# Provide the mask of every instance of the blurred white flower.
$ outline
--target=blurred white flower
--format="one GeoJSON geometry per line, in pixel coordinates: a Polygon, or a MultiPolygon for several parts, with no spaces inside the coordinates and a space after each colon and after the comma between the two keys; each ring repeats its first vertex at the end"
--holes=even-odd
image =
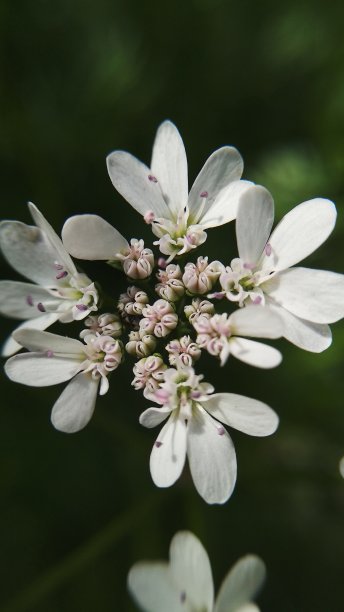
{"type": "Polygon", "coordinates": [[[168,261],[199,246],[206,240],[206,229],[224,224],[234,219],[236,215],[239,195],[251,183],[240,180],[243,168],[242,158],[235,148],[227,146],[218,149],[209,157],[188,194],[188,174],[186,154],[183,142],[175,125],[169,121],[165,121],[160,126],[157,132],[153,148],[151,167],[149,168],[129,153],[122,151],[115,151],[108,156],[107,163],[110,178],[115,188],[143,217],[145,221],[151,225],[161,252],[169,256],[168,261]]]}
{"type": "Polygon", "coordinates": [[[340,474],[344,479],[344,456],[340,459],[339,464],[339,470],[340,474]]]}
{"type": "Polygon", "coordinates": [[[230,570],[223,581],[215,602],[212,572],[207,552],[194,534],[188,531],[180,531],[173,537],[170,547],[170,559],[169,563],[161,561],[152,562],[146,561],[136,563],[131,569],[128,575],[128,588],[135,601],[144,612],[259,612],[259,608],[252,601],[263,585],[266,575],[265,565],[260,558],[252,554],[242,557],[230,570]]]}
{"type": "MultiPolygon", "coordinates": [[[[94,284],[85,274],[79,273],[56,233],[34,204],[29,203],[29,209],[37,226],[31,226],[15,221],[3,221],[0,225],[0,245],[5,257],[15,270],[37,284],[5,280],[0,282],[0,312],[6,316],[25,320],[19,328],[31,328],[44,330],[58,320],[64,323],[83,319],[98,308],[98,293],[94,284]]],[[[5,344],[2,351],[3,356],[10,356],[22,347],[11,337],[5,344]]]]}
{"type": "Polygon", "coordinates": [[[342,318],[344,314],[344,275],[332,272],[292,266],[308,256],[324,242],[332,231],[336,220],[336,208],[331,201],[319,197],[298,205],[284,216],[270,236],[274,215],[274,203],[271,195],[264,187],[252,185],[241,195],[236,223],[236,231],[239,255],[219,278],[224,293],[229,300],[245,305],[251,302],[268,305],[272,312],[278,313],[284,324],[284,336],[291,342],[303,349],[315,352],[320,352],[326,349],[331,342],[331,331],[327,324],[332,323],[342,318]]]}
{"type": "Polygon", "coordinates": [[[52,423],[56,429],[69,433],[73,433],[85,427],[91,418],[95,407],[97,392],[100,384],[99,394],[104,395],[109,389],[108,377],[109,373],[115,370],[121,362],[123,354],[121,342],[109,336],[103,335],[96,336],[91,334],[85,338],[85,345],[78,340],[38,330],[23,329],[14,332],[15,339],[31,352],[22,353],[10,358],[5,365],[6,374],[13,381],[30,386],[39,387],[54,385],[72,379],[53,406],[51,417],[52,423]]]}
{"type": "Polygon", "coordinates": [[[203,376],[196,375],[193,368],[185,366],[179,361],[176,368],[169,368],[162,373],[163,379],[158,389],[150,393],[145,393],[146,398],[160,404],[160,407],[150,407],[140,415],[140,423],[146,427],[151,428],[160,424],[168,417],[167,422],[161,430],[154,444],[150,458],[150,470],[153,481],[159,487],[168,487],[174,484],[181,474],[187,454],[191,473],[196,489],[206,502],[210,504],[226,502],[234,489],[237,471],[235,450],[231,439],[221,422],[250,435],[257,436],[267,436],[273,433],[278,425],[278,418],[275,412],[262,402],[239,395],[228,393],[219,393],[212,395],[214,388],[209,383],[201,382],[203,376]]]}

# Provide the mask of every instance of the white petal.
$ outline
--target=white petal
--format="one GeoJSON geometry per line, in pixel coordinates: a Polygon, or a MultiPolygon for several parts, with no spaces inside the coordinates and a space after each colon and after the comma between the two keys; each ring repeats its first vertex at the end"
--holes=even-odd
{"type": "Polygon", "coordinates": [[[183,593],[178,591],[177,587],[172,580],[168,565],[166,563],[152,562],[141,562],[134,565],[131,569],[128,576],[128,587],[136,602],[144,612],[185,612],[192,612],[189,606],[183,603],[183,593]]]}
{"type": "Polygon", "coordinates": [[[276,313],[272,313],[270,309],[257,305],[251,305],[237,310],[231,314],[229,319],[232,335],[256,337],[262,337],[275,339],[281,337],[283,334],[283,325],[280,319],[276,313]]]}
{"type": "Polygon", "coordinates": [[[152,478],[155,484],[159,487],[170,487],[179,478],[184,466],[186,454],[187,425],[173,413],[172,414],[160,432],[158,437],[153,447],[150,458],[150,469],[152,478]]]}
{"type": "Polygon", "coordinates": [[[59,357],[49,357],[41,353],[23,353],[10,358],[5,365],[5,371],[7,375],[12,381],[34,387],[49,386],[64,382],[75,376],[79,369],[80,361],[59,357]]]}
{"type": "Polygon", "coordinates": [[[171,408],[162,406],[161,408],[153,407],[149,408],[142,413],[139,418],[140,424],[148,428],[152,428],[158,425],[167,418],[167,417],[171,412],[171,408]]]}
{"type": "Polygon", "coordinates": [[[23,328],[14,332],[13,335],[16,341],[29,350],[36,351],[51,351],[57,354],[61,353],[65,355],[70,355],[71,358],[76,358],[80,356],[81,360],[85,358],[84,347],[86,346],[78,340],[53,333],[32,329],[23,328]]]}
{"type": "Polygon", "coordinates": [[[11,266],[17,271],[24,276],[40,285],[51,287],[56,287],[56,270],[55,266],[56,262],[60,263],[58,258],[58,254],[47,238],[39,228],[15,221],[3,221],[0,225],[0,242],[1,248],[5,257],[11,266]]]}
{"type": "Polygon", "coordinates": [[[63,265],[66,270],[72,275],[76,274],[77,272],[76,268],[71,258],[64,247],[61,240],[52,227],[47,221],[43,215],[33,203],[29,202],[28,204],[30,212],[36,224],[42,231],[45,235],[47,239],[52,246],[56,252],[56,259],[59,264],[63,265]]]}
{"type": "Polygon", "coordinates": [[[317,323],[332,323],[344,317],[344,275],[328,271],[316,270],[300,267],[296,267],[277,274],[273,278],[262,285],[262,289],[268,293],[277,303],[295,315],[309,321],[317,323]]]}
{"type": "Polygon", "coordinates": [[[110,178],[117,191],[142,215],[151,210],[158,217],[168,217],[168,209],[164,201],[161,189],[159,183],[149,179],[152,174],[149,168],[142,163],[129,153],[122,151],[115,151],[107,157],[107,166],[110,178]]]}
{"type": "Polygon", "coordinates": [[[229,343],[229,348],[234,357],[235,357],[243,362],[255,367],[265,368],[265,369],[277,367],[281,363],[282,357],[281,353],[275,348],[265,344],[243,338],[236,337],[234,338],[230,338],[229,343]]]}
{"type": "Polygon", "coordinates": [[[190,606],[191,610],[199,610],[212,612],[213,608],[214,591],[211,567],[207,553],[199,540],[191,532],[183,531],[177,533],[172,540],[170,548],[170,569],[173,580],[179,588],[179,592],[184,594],[183,598],[190,606]]]}
{"type": "MultiPolygon", "coordinates": [[[[38,318],[43,315],[37,308],[38,303],[43,302],[45,306],[50,309],[57,309],[61,302],[60,298],[54,298],[48,290],[38,286],[27,283],[6,280],[0,282],[0,313],[11,318],[25,319],[38,318]],[[30,305],[27,301],[32,299],[35,305],[30,305]]],[[[57,320],[58,314],[54,319],[57,320]]]]}
{"type": "Polygon", "coordinates": [[[236,225],[236,232],[239,255],[243,262],[252,266],[257,263],[269,238],[274,218],[274,203],[271,194],[263,187],[259,185],[253,185],[242,194],[239,203],[236,225]]]}
{"type": "Polygon", "coordinates": [[[277,414],[268,406],[262,402],[254,399],[239,395],[230,393],[219,393],[210,396],[206,401],[202,401],[203,406],[211,416],[232,427],[249,435],[261,437],[270,435],[276,431],[279,420],[277,414]]]}
{"type": "Polygon", "coordinates": [[[169,121],[165,121],[160,126],[157,132],[153,148],[151,167],[152,175],[157,178],[165,201],[170,209],[176,213],[183,209],[187,205],[188,191],[188,175],[187,160],[184,145],[181,137],[175,125],[169,121]]]}
{"type": "MultiPolygon", "coordinates": [[[[36,318],[25,321],[16,328],[13,333],[19,332],[22,328],[29,329],[35,329],[44,330],[55,322],[58,318],[58,313],[45,313],[36,318]]],[[[1,353],[3,357],[8,357],[12,355],[22,348],[22,344],[19,344],[12,336],[7,339],[2,348],[2,352],[1,353]]]]}
{"type": "Polygon", "coordinates": [[[320,353],[329,347],[332,341],[331,331],[328,325],[324,324],[319,324],[304,320],[294,315],[284,308],[269,301],[269,308],[280,316],[283,322],[284,328],[284,337],[297,346],[302,349],[317,353],[320,353]]]}
{"type": "Polygon", "coordinates": [[[95,406],[99,381],[92,378],[90,374],[81,372],[68,384],[54,405],[51,414],[51,421],[55,428],[66,433],[74,433],[82,429],[87,425],[93,414],[95,406]]]}
{"type": "Polygon", "coordinates": [[[191,474],[197,491],[208,504],[221,504],[226,502],[231,495],[235,485],[237,469],[236,464],[236,457],[233,443],[227,431],[219,424],[199,405],[189,424],[187,451],[191,474]]]}
{"type": "Polygon", "coordinates": [[[127,240],[112,226],[108,222],[96,215],[88,214],[78,215],[68,218],[63,227],[62,232],[62,239],[65,247],[70,254],[77,258],[87,260],[116,260],[116,254],[129,248],[127,240]]]}
{"type": "Polygon", "coordinates": [[[262,560],[258,557],[254,555],[247,555],[239,560],[231,569],[225,578],[220,588],[217,598],[214,612],[239,612],[259,610],[255,605],[250,604],[250,600],[254,598],[257,593],[260,589],[266,577],[266,569],[262,560]]]}
{"type": "Polygon", "coordinates": [[[211,206],[205,210],[201,220],[202,227],[205,229],[220,226],[235,219],[237,215],[240,197],[252,184],[251,182],[244,180],[237,180],[222,189],[211,206]]]}
{"type": "Polygon", "coordinates": [[[269,242],[271,249],[271,255],[264,255],[261,262],[261,268],[271,268],[272,264],[274,270],[278,271],[286,269],[301,261],[313,252],[325,241],[332,231],[334,227],[336,219],[336,210],[335,206],[331,201],[320,198],[315,199],[305,202],[297,206],[284,216],[271,235],[269,242]]]}
{"type": "Polygon", "coordinates": [[[233,147],[225,146],[215,151],[207,160],[197,177],[191,189],[189,196],[189,211],[194,223],[198,222],[199,218],[202,225],[204,218],[209,212],[221,190],[229,184],[240,179],[243,171],[243,162],[241,156],[237,150],[233,147]],[[204,201],[204,197],[200,195],[206,193],[206,206],[200,216],[199,211],[204,201]]]}

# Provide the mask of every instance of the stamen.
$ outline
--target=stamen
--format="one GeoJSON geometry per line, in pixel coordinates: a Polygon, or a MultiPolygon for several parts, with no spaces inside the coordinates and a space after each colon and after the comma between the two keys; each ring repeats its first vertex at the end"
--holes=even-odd
{"type": "Polygon", "coordinates": [[[157,183],[158,181],[158,179],[153,175],[148,175],[149,182],[150,181],[154,183],[157,183]]]}
{"type": "Polygon", "coordinates": [[[150,224],[154,221],[155,217],[155,215],[153,211],[152,210],[148,210],[145,214],[143,218],[146,224],[150,224]]]}
{"type": "Polygon", "coordinates": [[[221,436],[225,434],[225,429],[223,427],[219,427],[218,430],[217,429],[219,435],[221,436]]]}
{"type": "Polygon", "coordinates": [[[82,304],[76,304],[76,308],[79,310],[83,312],[89,309],[88,308],[86,305],[82,304]]]}
{"type": "Polygon", "coordinates": [[[162,257],[160,257],[157,262],[157,264],[160,268],[165,269],[166,269],[167,265],[166,259],[162,257]]]}
{"type": "Polygon", "coordinates": [[[56,262],[54,264],[55,269],[58,270],[63,270],[63,265],[60,264],[56,262]]]}
{"type": "Polygon", "coordinates": [[[56,275],[56,279],[59,280],[67,276],[68,274],[68,272],[67,271],[63,271],[61,272],[56,275]]]}
{"type": "Polygon", "coordinates": [[[155,443],[155,447],[159,448],[161,447],[163,443],[162,442],[157,440],[155,443]]]}
{"type": "Polygon", "coordinates": [[[254,267],[253,265],[248,263],[244,263],[243,266],[245,269],[249,269],[250,270],[254,267]]]}
{"type": "Polygon", "coordinates": [[[29,306],[33,306],[34,304],[33,299],[31,295],[29,295],[26,297],[26,301],[29,306]]]}
{"type": "Polygon", "coordinates": [[[203,191],[200,195],[201,198],[206,198],[208,197],[208,193],[207,191],[203,191]]]}
{"type": "Polygon", "coordinates": [[[192,391],[191,394],[191,398],[193,399],[197,399],[201,396],[201,392],[199,391],[192,391]]]}
{"type": "Polygon", "coordinates": [[[183,591],[180,595],[180,599],[181,603],[184,603],[186,600],[186,593],[184,592],[183,591]]]}
{"type": "Polygon", "coordinates": [[[37,305],[37,309],[41,312],[46,312],[46,310],[44,306],[40,301],[37,305]]]}
{"type": "Polygon", "coordinates": [[[261,296],[257,296],[253,301],[253,304],[258,305],[262,302],[262,298],[261,296]]]}
{"type": "Polygon", "coordinates": [[[54,356],[54,354],[52,350],[47,350],[45,354],[48,358],[50,358],[54,356]]]}
{"type": "Polygon", "coordinates": [[[272,252],[272,248],[270,243],[267,243],[265,247],[265,254],[268,256],[270,256],[272,252]]]}

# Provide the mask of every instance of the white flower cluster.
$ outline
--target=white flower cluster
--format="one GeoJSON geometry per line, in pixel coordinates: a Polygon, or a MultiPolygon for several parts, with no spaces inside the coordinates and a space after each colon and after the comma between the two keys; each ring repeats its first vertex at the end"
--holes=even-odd
{"type": "MultiPolygon", "coordinates": [[[[268,436],[278,427],[278,417],[272,409],[261,401],[228,392],[214,393],[214,387],[195,371],[206,352],[225,365],[231,355],[249,365],[261,368],[273,368],[281,362],[281,354],[276,348],[256,340],[283,337],[304,350],[321,352],[331,344],[330,324],[344,316],[344,275],[295,266],[323,243],[334,228],[336,213],[334,203],[318,197],[295,206],[272,231],[275,203],[266,188],[241,179],[243,163],[238,150],[227,146],[220,148],[209,157],[189,192],[185,149],[178,130],[167,120],[158,128],[150,168],[122,150],[108,156],[108,169],[113,185],[153,229],[156,251],[146,248],[142,239],[124,237],[104,219],[92,214],[79,215],[67,219],[60,239],[33,203],[28,205],[35,224],[31,226],[15,221],[3,221],[0,226],[0,245],[5,257],[15,270],[31,282],[4,281],[0,282],[0,313],[23,321],[3,347],[3,355],[9,358],[4,369],[11,380],[33,386],[44,386],[70,381],[52,409],[52,422],[57,429],[70,433],[82,429],[93,415],[97,394],[107,393],[111,375],[125,359],[132,360],[134,377],[131,385],[153,404],[140,415],[140,423],[149,429],[165,422],[154,443],[150,459],[151,478],[158,487],[169,487],[181,476],[187,456],[192,478],[199,493],[208,504],[225,503],[233,491],[237,472],[234,445],[224,425],[254,436],[268,436]],[[112,302],[101,288],[76,267],[70,256],[78,259],[103,260],[121,270],[128,281],[128,289],[112,302]],[[195,249],[204,245],[209,229],[235,220],[238,256],[230,261],[210,261],[207,255],[194,255],[195,249]],[[44,331],[52,324],[82,320],[85,326],[80,333],[80,340],[44,331]],[[23,347],[29,351],[16,354],[23,347]]],[[[225,609],[221,593],[214,608],[210,581],[204,603],[189,608],[218,611],[225,609]]],[[[131,588],[139,599],[140,574],[134,571],[130,579],[131,588]]],[[[177,597],[190,597],[186,586],[177,597]]],[[[191,599],[199,593],[194,585],[190,592],[191,599]]],[[[187,536],[190,546],[201,546],[187,536]]],[[[169,609],[155,603],[152,609],[169,609]]]]}

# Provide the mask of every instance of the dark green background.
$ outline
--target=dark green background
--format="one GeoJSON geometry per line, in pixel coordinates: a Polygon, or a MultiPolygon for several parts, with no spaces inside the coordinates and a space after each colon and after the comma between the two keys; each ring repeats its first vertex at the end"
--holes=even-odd
{"type": "MultiPolygon", "coordinates": [[[[344,4],[340,2],[253,0],[195,0],[168,2],[125,0],[1,1],[0,6],[0,47],[1,99],[0,104],[1,204],[3,216],[29,222],[26,200],[34,201],[59,232],[66,217],[76,212],[100,213],[129,238],[143,236],[150,247],[153,238],[136,213],[115,192],[106,174],[105,155],[114,148],[127,149],[148,163],[156,127],[165,117],[174,120],[187,146],[191,182],[210,153],[223,144],[237,145],[246,163],[244,177],[265,184],[274,194],[277,218],[303,200],[320,195],[336,200],[340,217],[332,237],[306,264],[343,272],[344,208],[344,4]]],[[[148,465],[150,449],[157,432],[139,427],[138,414],[149,404],[129,386],[131,360],[112,376],[109,395],[99,399],[93,421],[83,432],[69,436],[55,431],[49,423],[50,409],[62,388],[34,389],[16,386],[2,376],[0,443],[1,609],[7,612],[133,611],[124,581],[133,562],[145,558],[167,558],[169,540],[178,529],[192,529],[208,549],[217,586],[231,564],[240,556],[250,551],[261,555],[268,567],[268,579],[259,601],[264,612],[340,612],[343,608],[344,522],[344,484],[337,467],[344,450],[343,398],[344,325],[333,325],[334,343],[323,355],[312,355],[280,341],[285,360],[277,370],[263,372],[232,361],[222,371],[212,359],[199,364],[217,389],[246,394],[268,402],[282,418],[278,432],[269,439],[255,439],[233,432],[239,463],[238,483],[232,498],[225,506],[209,507],[196,494],[187,472],[171,490],[157,490],[151,482],[148,465]]],[[[236,252],[232,225],[209,231],[205,254],[228,262],[236,252]]],[[[123,285],[118,273],[92,263],[86,270],[104,283],[115,299],[123,285]]],[[[1,339],[12,329],[12,321],[1,321],[1,339]]],[[[2,261],[2,278],[16,277],[2,261]]]]}

